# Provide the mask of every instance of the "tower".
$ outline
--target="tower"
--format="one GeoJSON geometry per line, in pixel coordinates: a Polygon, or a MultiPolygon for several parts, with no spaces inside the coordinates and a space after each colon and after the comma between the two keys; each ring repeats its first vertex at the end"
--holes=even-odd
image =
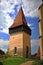
{"type": "Polygon", "coordinates": [[[31,53],[31,51],[30,40],[31,30],[28,26],[24,15],[23,12],[22,7],[20,7],[19,11],[14,21],[14,22],[9,29],[10,38],[9,43],[9,54],[12,55],[16,55],[22,57],[29,57],[31,53]]]}
{"type": "Polygon", "coordinates": [[[39,8],[38,11],[39,9],[39,17],[40,15],[39,25],[40,37],[39,36],[40,46],[40,59],[43,59],[43,3],[42,3],[39,8]]]}

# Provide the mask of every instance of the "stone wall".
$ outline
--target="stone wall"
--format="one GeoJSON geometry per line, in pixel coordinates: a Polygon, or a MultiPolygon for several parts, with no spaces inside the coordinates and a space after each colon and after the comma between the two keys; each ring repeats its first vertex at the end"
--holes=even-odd
{"type": "Polygon", "coordinates": [[[25,32],[19,32],[14,34],[13,33],[10,37],[9,46],[9,54],[12,55],[16,55],[22,57],[26,57],[26,48],[28,45],[28,55],[29,57],[31,52],[30,41],[30,35],[25,32]],[[15,46],[17,48],[17,52],[18,53],[14,54],[14,50],[15,46]]]}
{"type": "Polygon", "coordinates": [[[12,34],[10,37],[9,46],[9,52],[12,56],[14,53],[14,47],[18,48],[17,49],[17,55],[22,56],[23,54],[22,55],[23,49],[23,35],[20,31],[19,33],[12,34]]]}
{"type": "Polygon", "coordinates": [[[28,58],[31,54],[31,48],[30,39],[30,35],[25,32],[23,32],[23,56],[26,57],[26,47],[28,47],[28,58]],[[24,54],[24,52],[25,52],[25,53],[24,54]]]}

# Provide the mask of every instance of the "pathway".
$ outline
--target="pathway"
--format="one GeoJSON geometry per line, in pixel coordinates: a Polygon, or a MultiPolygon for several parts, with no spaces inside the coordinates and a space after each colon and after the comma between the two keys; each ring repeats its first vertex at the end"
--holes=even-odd
{"type": "Polygon", "coordinates": [[[33,61],[27,61],[27,62],[20,64],[23,65],[32,65],[33,61]]]}

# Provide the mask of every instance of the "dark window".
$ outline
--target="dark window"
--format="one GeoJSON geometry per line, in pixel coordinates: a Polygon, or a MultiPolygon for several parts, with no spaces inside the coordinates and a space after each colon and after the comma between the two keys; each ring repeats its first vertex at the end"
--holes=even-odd
{"type": "Polygon", "coordinates": [[[17,48],[15,46],[14,50],[14,54],[18,53],[17,52],[17,48]]]}

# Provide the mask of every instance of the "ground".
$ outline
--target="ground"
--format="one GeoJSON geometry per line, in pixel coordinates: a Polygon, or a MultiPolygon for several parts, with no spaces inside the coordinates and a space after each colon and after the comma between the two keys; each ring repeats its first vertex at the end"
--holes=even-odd
{"type": "Polygon", "coordinates": [[[1,59],[0,60],[0,65],[43,65],[43,60],[39,60],[38,58],[34,59],[36,58],[22,58],[20,57],[14,56],[12,57],[8,57],[1,59]]]}
{"type": "Polygon", "coordinates": [[[32,65],[33,61],[28,61],[26,62],[19,65],[32,65]]]}

